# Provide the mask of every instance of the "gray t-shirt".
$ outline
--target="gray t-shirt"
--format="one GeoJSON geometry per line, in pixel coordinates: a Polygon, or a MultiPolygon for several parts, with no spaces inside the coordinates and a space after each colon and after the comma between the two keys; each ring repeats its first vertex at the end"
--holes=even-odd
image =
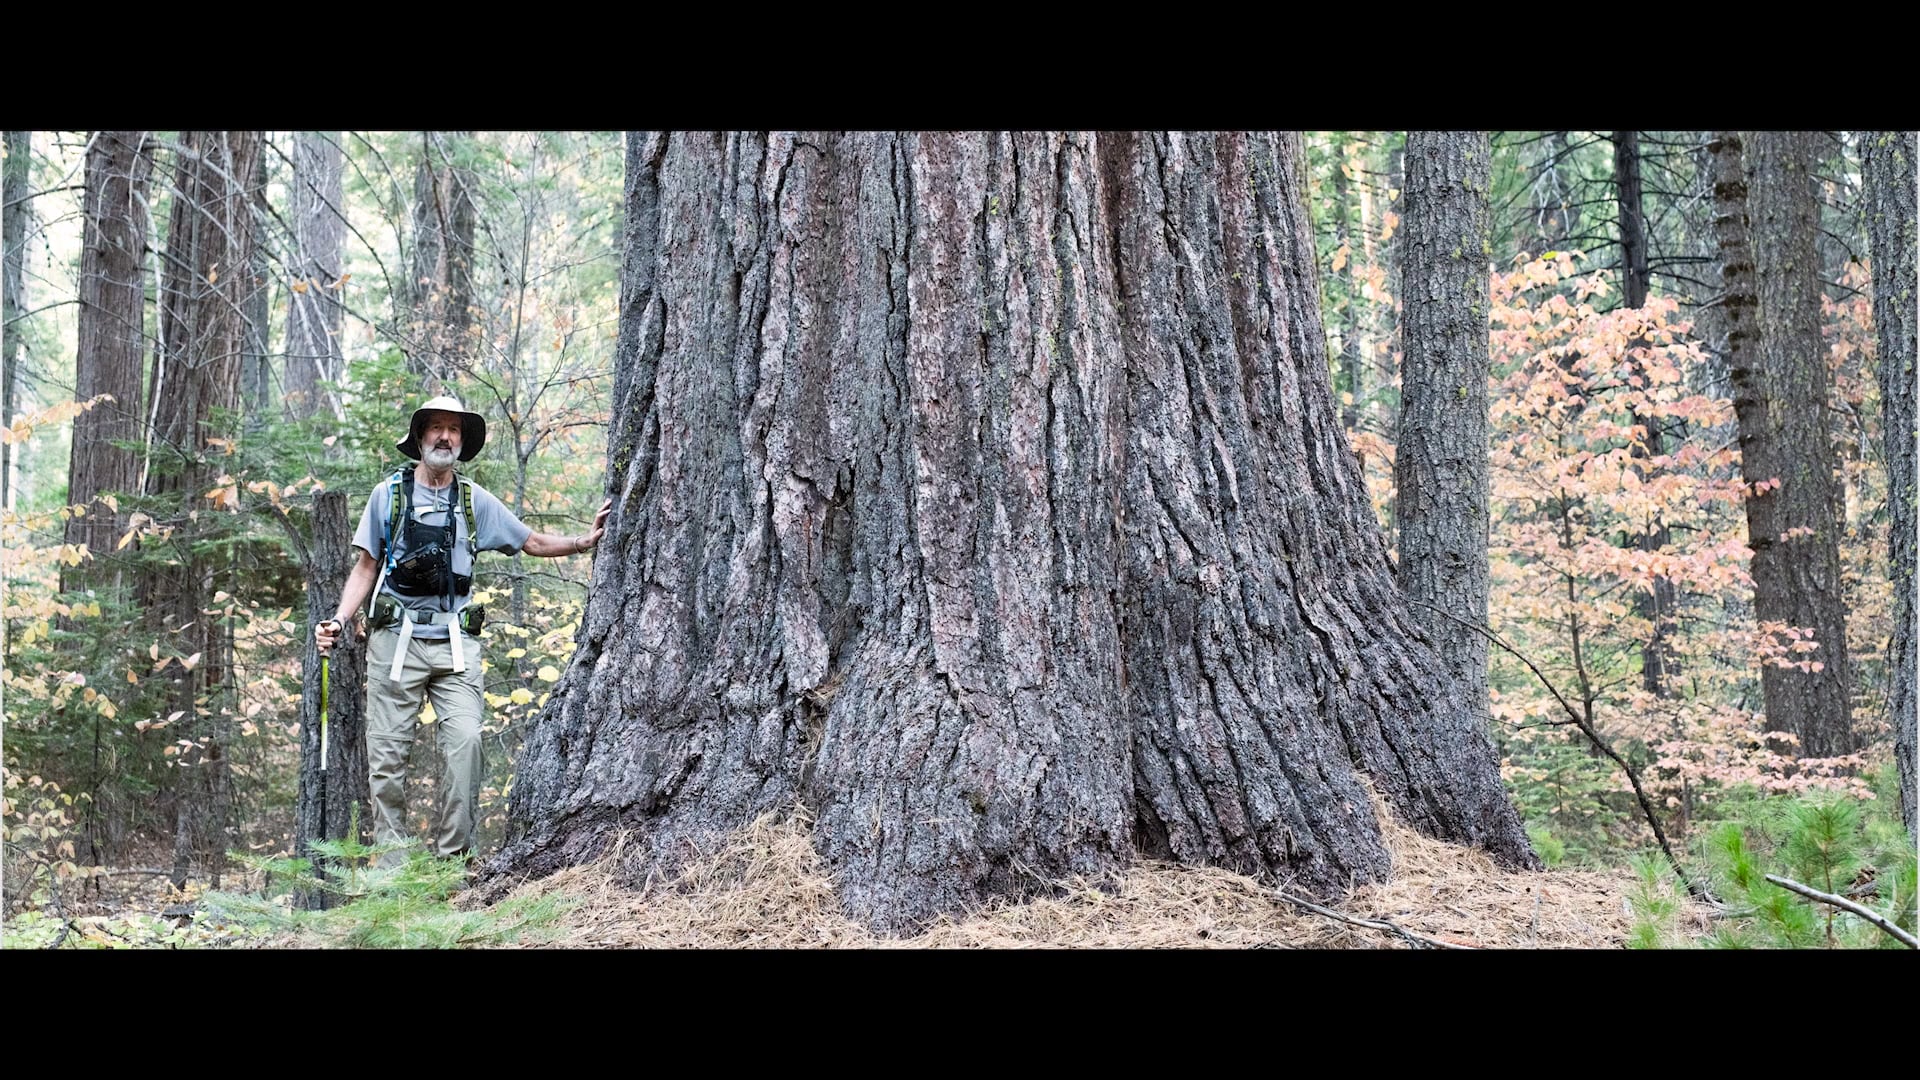
{"type": "MultiPolygon", "coordinates": [[[[472,576],[472,556],[468,549],[465,516],[457,504],[460,497],[458,479],[441,489],[432,489],[416,478],[411,491],[410,515],[423,524],[445,528],[451,514],[454,525],[453,573],[472,576]]],[[[472,492],[478,549],[516,555],[533,530],[514,515],[499,499],[475,482],[472,492]]],[[[369,496],[352,545],[366,552],[383,567],[392,475],[382,479],[369,496]]],[[[459,610],[468,604],[469,595],[455,595],[450,608],[447,596],[405,597],[382,585],[382,592],[418,612],[459,610]]],[[[445,625],[417,625],[413,635],[424,640],[444,640],[450,635],[445,625]]]]}

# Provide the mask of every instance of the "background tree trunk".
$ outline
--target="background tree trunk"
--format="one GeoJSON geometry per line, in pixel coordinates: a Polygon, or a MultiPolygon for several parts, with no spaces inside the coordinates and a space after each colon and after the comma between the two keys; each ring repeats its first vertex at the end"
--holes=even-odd
{"type": "Polygon", "coordinates": [[[1332,173],[1335,237],[1336,250],[1342,244],[1349,245],[1349,254],[1344,265],[1347,282],[1347,301],[1341,310],[1341,345],[1339,361],[1340,379],[1349,397],[1342,404],[1342,426],[1350,435],[1358,429],[1361,406],[1367,389],[1366,370],[1359,339],[1359,305],[1357,277],[1357,262],[1353,257],[1353,238],[1349,226],[1349,193],[1345,144],[1336,142],[1334,167],[1332,173]]]}
{"type": "Polygon", "coordinates": [[[410,281],[410,365],[436,388],[464,363],[467,353],[467,329],[471,323],[473,236],[476,210],[471,198],[471,176],[452,161],[448,141],[468,135],[463,132],[422,132],[422,152],[416,168],[413,213],[413,245],[410,281]]]}
{"type": "Polygon", "coordinates": [[[408,351],[409,366],[417,374],[434,380],[440,375],[433,339],[437,316],[436,294],[444,292],[445,211],[438,171],[435,166],[431,132],[421,132],[421,155],[416,164],[412,211],[412,235],[411,270],[407,280],[409,337],[415,344],[408,351]]]}
{"type": "MultiPolygon", "coordinates": [[[[302,554],[306,570],[309,619],[305,641],[300,719],[302,752],[296,813],[295,856],[318,860],[310,845],[315,839],[345,839],[356,804],[359,809],[360,842],[368,842],[370,832],[368,759],[364,735],[365,712],[366,646],[350,629],[329,657],[328,750],[325,773],[321,772],[321,662],[313,637],[313,626],[336,610],[355,555],[350,543],[355,522],[349,518],[344,492],[328,491],[315,495],[310,546],[302,554]]],[[[331,894],[317,893],[305,899],[310,908],[330,907],[331,894]]]]}
{"type": "MultiPolygon", "coordinates": [[[[0,175],[0,240],[5,252],[0,258],[0,338],[0,428],[10,428],[15,418],[17,397],[17,371],[20,360],[24,323],[19,320],[25,309],[24,274],[27,230],[30,220],[30,189],[31,133],[27,131],[5,131],[4,138],[7,155],[0,175]]],[[[0,443],[0,509],[12,509],[12,443],[0,443]]]]}
{"type": "Polygon", "coordinates": [[[1888,713],[1895,735],[1903,820],[1910,835],[1917,833],[1915,763],[1916,718],[1915,533],[1920,524],[1920,488],[1916,484],[1916,296],[1916,247],[1920,245],[1920,231],[1916,227],[1916,137],[1914,131],[1861,132],[1863,179],[1872,267],[1879,381],[1882,394],[1891,525],[1891,580],[1894,595],[1892,639],[1888,651],[1889,678],[1888,713]]]}
{"type": "MultiPolygon", "coordinates": [[[[455,370],[465,367],[472,354],[469,332],[472,322],[474,241],[476,209],[472,196],[473,178],[471,172],[450,159],[447,165],[448,233],[446,240],[446,299],[443,318],[445,347],[448,367],[455,370]]],[[[452,133],[463,141],[470,139],[472,132],[452,133]]]]}
{"type": "MultiPolygon", "coordinates": [[[[245,321],[245,351],[242,358],[242,407],[248,430],[256,429],[265,421],[270,402],[275,403],[274,414],[279,413],[273,387],[272,365],[269,353],[270,313],[268,283],[269,269],[265,245],[256,242],[251,248],[248,272],[250,276],[243,313],[245,321]]],[[[255,158],[252,175],[248,179],[249,197],[264,219],[267,206],[266,192],[267,176],[266,154],[262,153],[255,158]]]]}
{"type": "MultiPolygon", "coordinates": [[[[83,236],[79,282],[75,399],[83,401],[104,393],[114,398],[75,417],[70,454],[68,502],[87,506],[87,515],[66,521],[64,543],[87,545],[97,558],[114,551],[124,518],[96,499],[105,492],[134,493],[139,489],[139,452],[114,445],[116,441],[133,444],[141,438],[141,361],[145,345],[145,250],[149,239],[148,188],[152,157],[145,131],[97,131],[86,154],[83,236]]],[[[83,564],[61,573],[63,591],[94,579],[94,564],[83,564]]]]}
{"type": "MultiPolygon", "coordinates": [[[[191,504],[212,487],[219,468],[206,442],[218,412],[237,406],[242,356],[247,346],[246,307],[253,289],[254,202],[246,185],[263,147],[262,132],[182,132],[160,295],[163,355],[156,358],[154,462],[148,478],[149,493],[182,495],[181,504],[191,504]]],[[[224,683],[222,622],[202,613],[210,604],[216,563],[192,548],[209,527],[210,508],[202,507],[197,518],[178,518],[171,541],[178,558],[171,565],[156,567],[143,584],[143,600],[162,628],[176,632],[172,647],[178,654],[202,657],[195,669],[173,664],[172,707],[185,715],[172,730],[195,745],[176,756],[175,849],[174,881],[181,885],[196,854],[208,860],[216,878],[224,856],[226,823],[212,818],[225,787],[224,720],[201,697],[224,683]]]]}
{"type": "Polygon", "coordinates": [[[1762,681],[1769,730],[1794,733],[1803,756],[1822,757],[1851,753],[1858,747],[1851,727],[1844,601],[1838,551],[1840,512],[1835,459],[1826,417],[1829,399],[1827,352],[1821,335],[1820,278],[1814,239],[1819,222],[1810,164],[1814,160],[1811,132],[1744,132],[1748,241],[1751,247],[1755,299],[1752,348],[1741,351],[1742,364],[1731,368],[1744,477],[1750,485],[1777,479],[1780,486],[1748,496],[1746,503],[1757,619],[1811,629],[1820,648],[1806,657],[1823,665],[1818,672],[1763,666],[1762,681]]]}
{"type": "Polygon", "coordinates": [[[1402,235],[1402,380],[1395,471],[1399,583],[1413,603],[1412,618],[1421,624],[1481,717],[1486,716],[1488,643],[1483,635],[1455,620],[1483,626],[1487,623],[1489,498],[1488,419],[1489,342],[1488,199],[1491,152],[1487,132],[1408,132],[1402,235]]]}
{"type": "Polygon", "coordinates": [[[1479,718],[1408,617],[1331,394],[1297,144],[1292,135],[859,135],[630,135],[625,265],[609,481],[618,508],[599,552],[577,652],[521,757],[511,812],[523,833],[492,866],[541,873],[596,855],[623,826],[639,832],[631,873],[641,875],[760,813],[806,805],[849,912],[898,930],[997,895],[1030,895],[1061,874],[1115,872],[1138,850],[1292,879],[1298,887],[1334,893],[1388,869],[1363,772],[1406,818],[1433,833],[1482,844],[1510,863],[1534,861],[1479,718]]]}
{"type": "Polygon", "coordinates": [[[320,384],[339,380],[345,367],[339,336],[344,322],[339,291],[332,286],[341,279],[344,231],[343,158],[336,132],[301,132],[295,136],[293,177],[289,194],[295,239],[292,274],[298,284],[289,291],[285,377],[287,408],[297,418],[334,412],[334,402],[320,384]]]}
{"type": "MultiPolygon", "coordinates": [[[[1615,156],[1615,172],[1625,305],[1631,310],[1645,307],[1650,289],[1648,242],[1642,192],[1639,132],[1615,131],[1612,137],[1615,156]]],[[[1668,680],[1677,674],[1677,664],[1668,638],[1666,621],[1672,618],[1676,595],[1670,578],[1654,576],[1651,591],[1634,590],[1634,612],[1649,623],[1648,637],[1642,648],[1642,686],[1660,697],[1667,693],[1668,680]]],[[[1644,428],[1643,444],[1633,450],[1635,475],[1647,480],[1647,460],[1666,455],[1662,419],[1629,409],[1629,425],[1644,428]]],[[[1657,552],[1666,547],[1670,535],[1663,521],[1648,520],[1637,540],[1640,551],[1657,552]]],[[[1638,337],[1629,348],[1646,348],[1649,342],[1638,337]]]]}

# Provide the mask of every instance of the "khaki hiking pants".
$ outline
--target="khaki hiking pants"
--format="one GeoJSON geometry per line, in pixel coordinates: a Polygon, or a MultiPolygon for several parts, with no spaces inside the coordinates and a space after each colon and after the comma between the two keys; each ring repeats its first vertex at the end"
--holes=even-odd
{"type": "MultiPolygon", "coordinates": [[[[375,844],[404,842],[412,838],[405,817],[405,786],[407,766],[423,697],[434,705],[436,737],[443,760],[442,804],[434,854],[447,858],[468,852],[473,844],[482,767],[483,678],[477,642],[468,637],[462,642],[467,671],[455,673],[449,641],[411,639],[398,683],[388,677],[400,633],[398,627],[386,627],[370,634],[367,683],[367,740],[375,844]]],[[[405,859],[403,854],[382,857],[387,866],[405,859]]]]}

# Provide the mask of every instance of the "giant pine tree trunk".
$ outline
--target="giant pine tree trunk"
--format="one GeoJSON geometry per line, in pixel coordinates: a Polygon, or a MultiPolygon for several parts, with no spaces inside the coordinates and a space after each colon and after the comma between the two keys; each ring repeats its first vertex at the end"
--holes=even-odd
{"type": "Polygon", "coordinates": [[[1408,132],[1402,256],[1402,390],[1394,468],[1399,552],[1397,575],[1419,621],[1479,715],[1487,712],[1487,640],[1475,627],[1486,625],[1489,594],[1488,535],[1489,522],[1488,383],[1490,373],[1488,233],[1489,136],[1485,131],[1408,132]]]}
{"type": "MultiPolygon", "coordinates": [[[[142,379],[141,362],[144,348],[145,250],[148,240],[148,183],[152,160],[145,131],[99,131],[93,136],[85,161],[83,237],[79,283],[75,399],[83,401],[105,393],[113,398],[75,417],[70,456],[68,503],[87,506],[86,515],[66,521],[65,543],[87,545],[97,558],[113,551],[119,532],[118,515],[106,505],[95,501],[101,493],[137,491],[139,476],[139,453],[114,444],[137,443],[141,436],[142,379]]],[[[62,574],[63,589],[90,579],[91,568],[84,564],[62,574]]]]}
{"type": "Polygon", "coordinates": [[[1903,820],[1911,836],[1916,830],[1915,744],[1916,722],[1915,531],[1920,525],[1920,487],[1916,487],[1916,305],[1920,303],[1920,291],[1916,291],[1916,246],[1920,244],[1916,221],[1916,139],[1914,131],[1862,132],[1863,175],[1873,276],[1878,365],[1883,408],[1891,526],[1891,579],[1894,591],[1893,634],[1887,653],[1890,676],[1888,711],[1895,734],[1903,820]]]}
{"type": "Polygon", "coordinates": [[[343,157],[336,132],[300,132],[295,137],[293,179],[289,194],[295,243],[291,271],[296,283],[289,290],[285,376],[287,409],[298,418],[333,412],[333,405],[321,383],[339,381],[345,368],[340,335],[344,319],[336,282],[340,282],[345,225],[343,193],[343,157]]]}
{"type": "Polygon", "coordinates": [[[1119,871],[1137,852],[1276,876],[1331,894],[1388,870],[1366,780],[1425,831],[1483,845],[1511,864],[1534,861],[1479,718],[1405,609],[1331,392],[1297,142],[1292,135],[631,134],[621,324],[608,482],[618,508],[597,556],[577,653],[519,759],[512,810],[520,834],[493,867],[541,873],[597,855],[621,828],[636,830],[635,876],[763,813],[806,806],[849,913],[897,931],[994,896],[1031,894],[1063,874],[1119,871]]]}
{"type": "Polygon", "coordinates": [[[205,615],[213,590],[212,579],[219,562],[193,548],[206,531],[211,508],[201,499],[219,473],[218,451],[206,444],[218,413],[237,406],[242,358],[248,345],[246,310],[253,290],[254,201],[247,186],[263,146],[261,131],[195,132],[182,132],[160,296],[163,355],[156,357],[154,460],[148,480],[149,493],[175,496],[180,510],[171,539],[176,557],[171,565],[153,567],[141,588],[146,608],[174,636],[167,644],[180,656],[199,655],[197,668],[172,665],[172,707],[185,715],[173,731],[198,745],[173,759],[176,765],[174,881],[182,884],[194,855],[211,859],[216,875],[225,849],[224,821],[213,819],[219,793],[225,790],[224,720],[198,698],[224,681],[222,621],[205,615]]]}
{"type": "Polygon", "coordinates": [[[1845,635],[1845,606],[1838,550],[1840,507],[1835,458],[1826,418],[1829,396],[1827,353],[1820,330],[1820,276],[1815,241],[1818,218],[1812,174],[1811,132],[1745,132],[1748,234],[1754,278],[1753,338],[1740,366],[1730,367],[1742,454],[1743,477],[1750,486],[1777,480],[1778,486],[1748,494],[1746,504],[1757,619],[1811,629],[1820,649],[1806,656],[1822,666],[1818,672],[1768,665],[1761,670],[1768,729],[1795,734],[1802,756],[1822,757],[1852,753],[1857,747],[1849,716],[1850,667],[1845,635]]]}
{"type": "MultiPolygon", "coordinates": [[[[19,320],[25,309],[24,273],[29,212],[31,133],[27,131],[5,131],[6,158],[0,173],[0,244],[5,249],[0,258],[0,336],[0,428],[11,428],[15,417],[18,367],[24,327],[19,320]]],[[[12,508],[12,443],[0,441],[0,509],[12,508]]]]}

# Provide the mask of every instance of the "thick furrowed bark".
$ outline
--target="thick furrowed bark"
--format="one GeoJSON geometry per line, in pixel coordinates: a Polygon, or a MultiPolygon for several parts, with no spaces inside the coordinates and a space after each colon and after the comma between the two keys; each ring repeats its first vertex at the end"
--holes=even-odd
{"type": "Polygon", "coordinates": [[[1803,756],[1822,757],[1852,753],[1859,747],[1850,723],[1850,668],[1838,547],[1840,500],[1834,476],[1837,464],[1826,419],[1829,390],[1826,349],[1821,336],[1818,262],[1815,247],[1818,218],[1811,171],[1811,134],[1804,132],[1744,132],[1747,221],[1755,299],[1751,327],[1756,345],[1742,353],[1749,363],[1731,368],[1745,479],[1751,484],[1774,480],[1779,486],[1746,499],[1757,619],[1811,629],[1820,648],[1809,656],[1823,664],[1817,673],[1768,665],[1761,670],[1768,729],[1793,733],[1803,756]]]}
{"type": "Polygon", "coordinates": [[[1490,374],[1487,236],[1490,145],[1485,131],[1429,132],[1409,132],[1403,254],[1403,368],[1395,472],[1398,549],[1397,580],[1415,607],[1413,611],[1480,716],[1488,714],[1487,641],[1473,626],[1486,624],[1489,589],[1488,379],[1490,374]]]}
{"type": "MultiPolygon", "coordinates": [[[[151,164],[146,131],[100,131],[86,155],[86,187],[75,372],[75,401],[106,393],[113,398],[76,417],[70,455],[68,502],[89,507],[86,516],[68,519],[63,540],[70,544],[86,544],[97,559],[114,550],[123,517],[95,499],[104,492],[130,492],[138,488],[139,455],[118,445],[139,440],[145,280],[143,255],[148,241],[147,195],[151,164]]],[[[62,589],[74,589],[101,579],[99,563],[62,571],[62,589]]]]}
{"type": "Polygon", "coordinates": [[[1136,847],[1337,888],[1386,869],[1370,802],[1350,763],[1358,759],[1417,822],[1530,859],[1478,723],[1454,700],[1426,703],[1424,687],[1446,683],[1406,618],[1328,389],[1307,230],[1291,141],[1022,135],[632,136],[620,377],[611,439],[611,491],[621,508],[602,547],[578,655],[524,752],[512,816],[529,828],[495,866],[541,872],[597,852],[618,822],[638,829],[636,874],[765,810],[806,803],[850,913],[897,930],[994,896],[1026,894],[1065,874],[1116,871],[1136,847]],[[1415,743],[1461,735],[1486,783],[1463,786],[1415,743]]]}
{"type": "Polygon", "coordinates": [[[1916,137],[1914,132],[1861,132],[1863,175],[1873,272],[1873,295],[1889,486],[1891,584],[1894,590],[1893,629],[1887,652],[1889,670],[1888,715],[1894,730],[1903,822],[1910,834],[1916,832],[1916,637],[1914,592],[1915,582],[1916,522],[1920,520],[1920,492],[1916,485],[1916,278],[1916,137]]]}

